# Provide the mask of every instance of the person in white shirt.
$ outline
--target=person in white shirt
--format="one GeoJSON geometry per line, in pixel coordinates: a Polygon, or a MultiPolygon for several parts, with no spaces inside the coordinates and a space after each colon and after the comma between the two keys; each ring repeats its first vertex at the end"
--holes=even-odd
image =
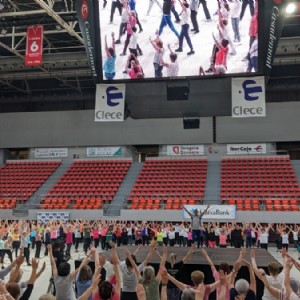
{"type": "Polygon", "coordinates": [[[298,238],[298,236],[300,228],[295,224],[293,229],[292,225],[291,227],[290,225],[290,229],[293,235],[293,239],[294,245],[295,250],[297,250],[298,238]]]}
{"type": "Polygon", "coordinates": [[[186,39],[187,43],[190,48],[190,51],[186,54],[190,55],[195,53],[194,49],[193,51],[193,47],[189,34],[189,21],[191,17],[191,12],[189,8],[189,4],[188,4],[187,0],[182,0],[184,1],[179,0],[178,1],[182,8],[181,19],[181,31],[179,37],[179,45],[178,49],[175,50],[175,52],[182,52],[183,50],[183,42],[184,38],[186,39]]]}
{"type": "MultiPolygon", "coordinates": [[[[173,52],[169,44],[168,43],[168,47],[170,52],[169,58],[170,56],[170,63],[167,63],[162,60],[162,64],[167,68],[167,76],[170,77],[176,77],[178,74],[179,70],[179,66],[177,60],[177,54],[173,52]]],[[[175,233],[176,235],[176,232],[175,233]]]]}
{"type": "MultiPolygon", "coordinates": [[[[273,261],[268,264],[268,270],[270,274],[270,275],[262,275],[258,268],[256,264],[255,255],[255,250],[251,249],[250,253],[251,259],[251,263],[254,271],[257,277],[261,280],[263,280],[263,276],[265,276],[267,281],[272,287],[277,289],[282,290],[284,286],[285,274],[285,269],[286,263],[285,258],[285,254],[283,251],[282,255],[283,263],[283,268],[282,272],[280,272],[279,265],[277,261],[273,261]]],[[[263,300],[276,300],[277,298],[272,295],[269,290],[265,287],[264,292],[262,299],[263,300]]]]}
{"type": "Polygon", "coordinates": [[[289,240],[289,232],[288,227],[287,229],[283,229],[282,234],[281,232],[282,244],[282,249],[285,248],[288,252],[289,240]]]}
{"type": "Polygon", "coordinates": [[[239,14],[240,16],[241,1],[239,0],[232,0],[232,2],[230,2],[230,12],[232,28],[234,33],[234,42],[239,42],[241,41],[239,29],[239,23],[240,19],[239,14]]]}

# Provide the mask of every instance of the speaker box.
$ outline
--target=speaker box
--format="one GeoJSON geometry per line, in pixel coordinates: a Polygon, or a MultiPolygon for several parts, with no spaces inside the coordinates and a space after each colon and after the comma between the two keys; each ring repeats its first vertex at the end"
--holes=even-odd
{"type": "Polygon", "coordinates": [[[199,129],[200,127],[200,119],[183,119],[183,125],[184,129],[199,129]]]}
{"type": "Polygon", "coordinates": [[[167,86],[167,100],[169,101],[184,100],[188,100],[189,92],[189,87],[187,86],[167,86]]]}

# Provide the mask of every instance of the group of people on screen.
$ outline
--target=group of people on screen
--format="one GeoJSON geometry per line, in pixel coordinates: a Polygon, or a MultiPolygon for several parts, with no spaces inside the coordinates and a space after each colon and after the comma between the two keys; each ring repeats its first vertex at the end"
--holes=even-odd
{"type": "MultiPolygon", "coordinates": [[[[246,72],[258,71],[258,5],[257,0],[218,0],[218,7],[216,12],[209,12],[210,3],[205,0],[149,0],[149,7],[146,15],[150,18],[153,5],[157,5],[161,11],[161,21],[157,28],[153,28],[154,37],[143,37],[143,25],[138,16],[138,7],[145,4],[139,0],[111,0],[111,7],[110,22],[112,23],[116,10],[121,16],[119,32],[106,33],[104,39],[105,58],[103,67],[105,80],[113,80],[116,75],[116,60],[121,59],[124,63],[124,73],[131,79],[145,78],[144,67],[138,58],[144,54],[138,43],[143,39],[149,39],[149,47],[153,48],[153,78],[178,76],[181,65],[179,58],[185,52],[189,56],[202,51],[193,46],[194,41],[203,39],[197,17],[199,10],[202,4],[207,22],[212,22],[216,25],[212,27],[211,38],[213,45],[210,61],[206,62],[209,67],[205,71],[203,66],[199,66],[199,74],[189,74],[193,76],[211,74],[225,74],[227,70],[227,55],[237,55],[237,45],[249,43],[249,51],[244,59],[249,63],[246,72]],[[248,41],[242,40],[239,28],[244,16],[248,5],[251,16],[249,31],[248,41]],[[172,31],[178,42],[173,45],[165,41],[162,33],[168,30],[172,31]],[[127,60],[121,57],[127,55],[127,60]]],[[[102,6],[106,7],[106,0],[102,6]]]]}
{"type": "Polygon", "coordinates": [[[40,293],[39,300],[55,299],[60,300],[90,299],[123,300],[151,300],[208,299],[210,294],[216,291],[217,300],[256,299],[257,281],[262,281],[264,285],[264,294],[262,299],[299,299],[299,276],[293,279],[290,274],[291,268],[300,269],[300,265],[292,251],[288,252],[289,241],[285,239],[285,235],[291,233],[299,252],[300,229],[298,225],[288,226],[284,224],[264,225],[257,223],[232,224],[202,223],[202,212],[189,212],[191,219],[191,225],[187,223],[177,224],[161,222],[93,221],[84,220],[68,221],[50,221],[46,224],[32,221],[1,221],[1,236],[0,251],[2,267],[0,273],[0,299],[8,300],[17,299],[30,299],[36,282],[46,268],[46,259],[50,261],[55,296],[48,294],[36,287],[40,293]],[[267,249],[268,234],[272,230],[281,237],[281,245],[277,244],[281,252],[283,270],[277,261],[268,262],[268,272],[257,267],[255,246],[267,249]],[[218,246],[223,249],[231,244],[241,249],[232,267],[225,261],[218,266],[214,265],[209,249],[218,246]],[[211,269],[211,274],[203,273],[201,265],[186,278],[186,265],[199,251],[211,269]],[[71,248],[74,243],[76,253],[82,240],[85,255],[78,268],[71,272],[71,266],[68,260],[74,252],[71,248]],[[183,246],[184,236],[180,232],[191,232],[192,240],[181,260],[177,260],[176,246],[183,246]],[[22,281],[23,263],[27,263],[31,270],[31,274],[28,280],[22,281]],[[157,273],[151,264],[153,255],[161,262],[157,273]],[[44,263],[39,262],[41,251],[41,244],[45,244],[44,253],[44,263]],[[120,260],[120,256],[117,252],[118,245],[124,245],[122,249],[124,260],[120,260]],[[214,276],[214,283],[205,284],[205,276],[214,276]],[[238,273],[242,266],[247,267],[249,275],[238,273]],[[132,254],[125,245],[137,243],[132,254]],[[168,239],[164,236],[160,239],[160,229],[167,233],[168,239]],[[137,262],[137,255],[140,250],[144,257],[137,262]],[[30,260],[28,255],[31,251],[35,257],[30,260]],[[199,231],[205,232],[202,239],[199,231]],[[91,269],[91,261],[96,268],[91,269]],[[126,231],[128,235],[121,235],[126,231]],[[242,234],[240,239],[238,232],[242,234]]]}

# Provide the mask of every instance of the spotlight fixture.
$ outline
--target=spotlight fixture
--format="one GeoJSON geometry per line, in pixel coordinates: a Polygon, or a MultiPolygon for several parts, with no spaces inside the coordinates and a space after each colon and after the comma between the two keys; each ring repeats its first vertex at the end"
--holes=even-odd
{"type": "Polygon", "coordinates": [[[2,28],[0,32],[2,36],[3,35],[6,35],[8,31],[6,28],[2,28]]]}
{"type": "Polygon", "coordinates": [[[55,26],[57,31],[61,31],[62,29],[61,25],[60,24],[56,24],[56,26],[55,26]]]}
{"type": "Polygon", "coordinates": [[[286,13],[289,14],[293,14],[296,10],[296,4],[294,2],[290,2],[286,7],[286,13]]]}

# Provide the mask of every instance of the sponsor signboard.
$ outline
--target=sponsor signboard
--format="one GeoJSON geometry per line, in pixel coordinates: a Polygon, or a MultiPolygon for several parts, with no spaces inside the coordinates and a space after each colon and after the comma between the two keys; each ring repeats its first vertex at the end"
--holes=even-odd
{"type": "Polygon", "coordinates": [[[167,155],[174,156],[179,156],[198,155],[204,155],[204,145],[168,145],[167,148],[167,155]]]}
{"type": "Polygon", "coordinates": [[[263,117],[267,116],[266,115],[265,92],[265,84],[264,77],[253,77],[249,78],[232,78],[232,117],[235,118],[263,117]]]}
{"type": "Polygon", "coordinates": [[[56,212],[50,211],[52,212],[37,212],[37,221],[40,222],[47,223],[52,220],[59,220],[68,221],[70,217],[70,216],[69,212],[56,212]]]}
{"type": "Polygon", "coordinates": [[[95,115],[95,121],[100,122],[106,122],[111,121],[113,122],[124,121],[125,94],[125,84],[117,84],[113,85],[105,84],[97,84],[96,94],[95,115]]]}
{"type": "Polygon", "coordinates": [[[25,66],[37,66],[42,65],[43,61],[43,39],[44,31],[43,26],[31,26],[27,28],[26,53],[25,56],[25,66]]]}
{"type": "Polygon", "coordinates": [[[122,148],[120,147],[90,147],[88,148],[87,149],[87,157],[95,157],[112,156],[120,156],[122,153],[122,148]]]}
{"type": "Polygon", "coordinates": [[[68,155],[68,149],[66,148],[39,148],[35,149],[35,158],[56,158],[67,157],[68,155]]]}
{"type": "Polygon", "coordinates": [[[268,0],[264,1],[265,7],[264,11],[265,27],[265,35],[264,40],[268,43],[263,47],[265,59],[264,63],[265,69],[264,75],[270,75],[272,67],[275,54],[282,31],[285,17],[284,8],[285,10],[285,1],[281,0],[268,0]]]}
{"type": "Polygon", "coordinates": [[[266,144],[227,144],[227,154],[266,154],[267,152],[267,148],[266,144]]]}
{"type": "MultiPolygon", "coordinates": [[[[234,220],[236,217],[236,206],[232,205],[211,205],[207,212],[206,212],[202,218],[204,220],[234,220]]],[[[185,205],[186,209],[193,214],[196,209],[201,213],[201,212],[205,210],[207,206],[205,205],[185,205]]],[[[190,219],[190,217],[188,213],[184,210],[183,211],[183,218],[186,219],[190,219]]]]}

